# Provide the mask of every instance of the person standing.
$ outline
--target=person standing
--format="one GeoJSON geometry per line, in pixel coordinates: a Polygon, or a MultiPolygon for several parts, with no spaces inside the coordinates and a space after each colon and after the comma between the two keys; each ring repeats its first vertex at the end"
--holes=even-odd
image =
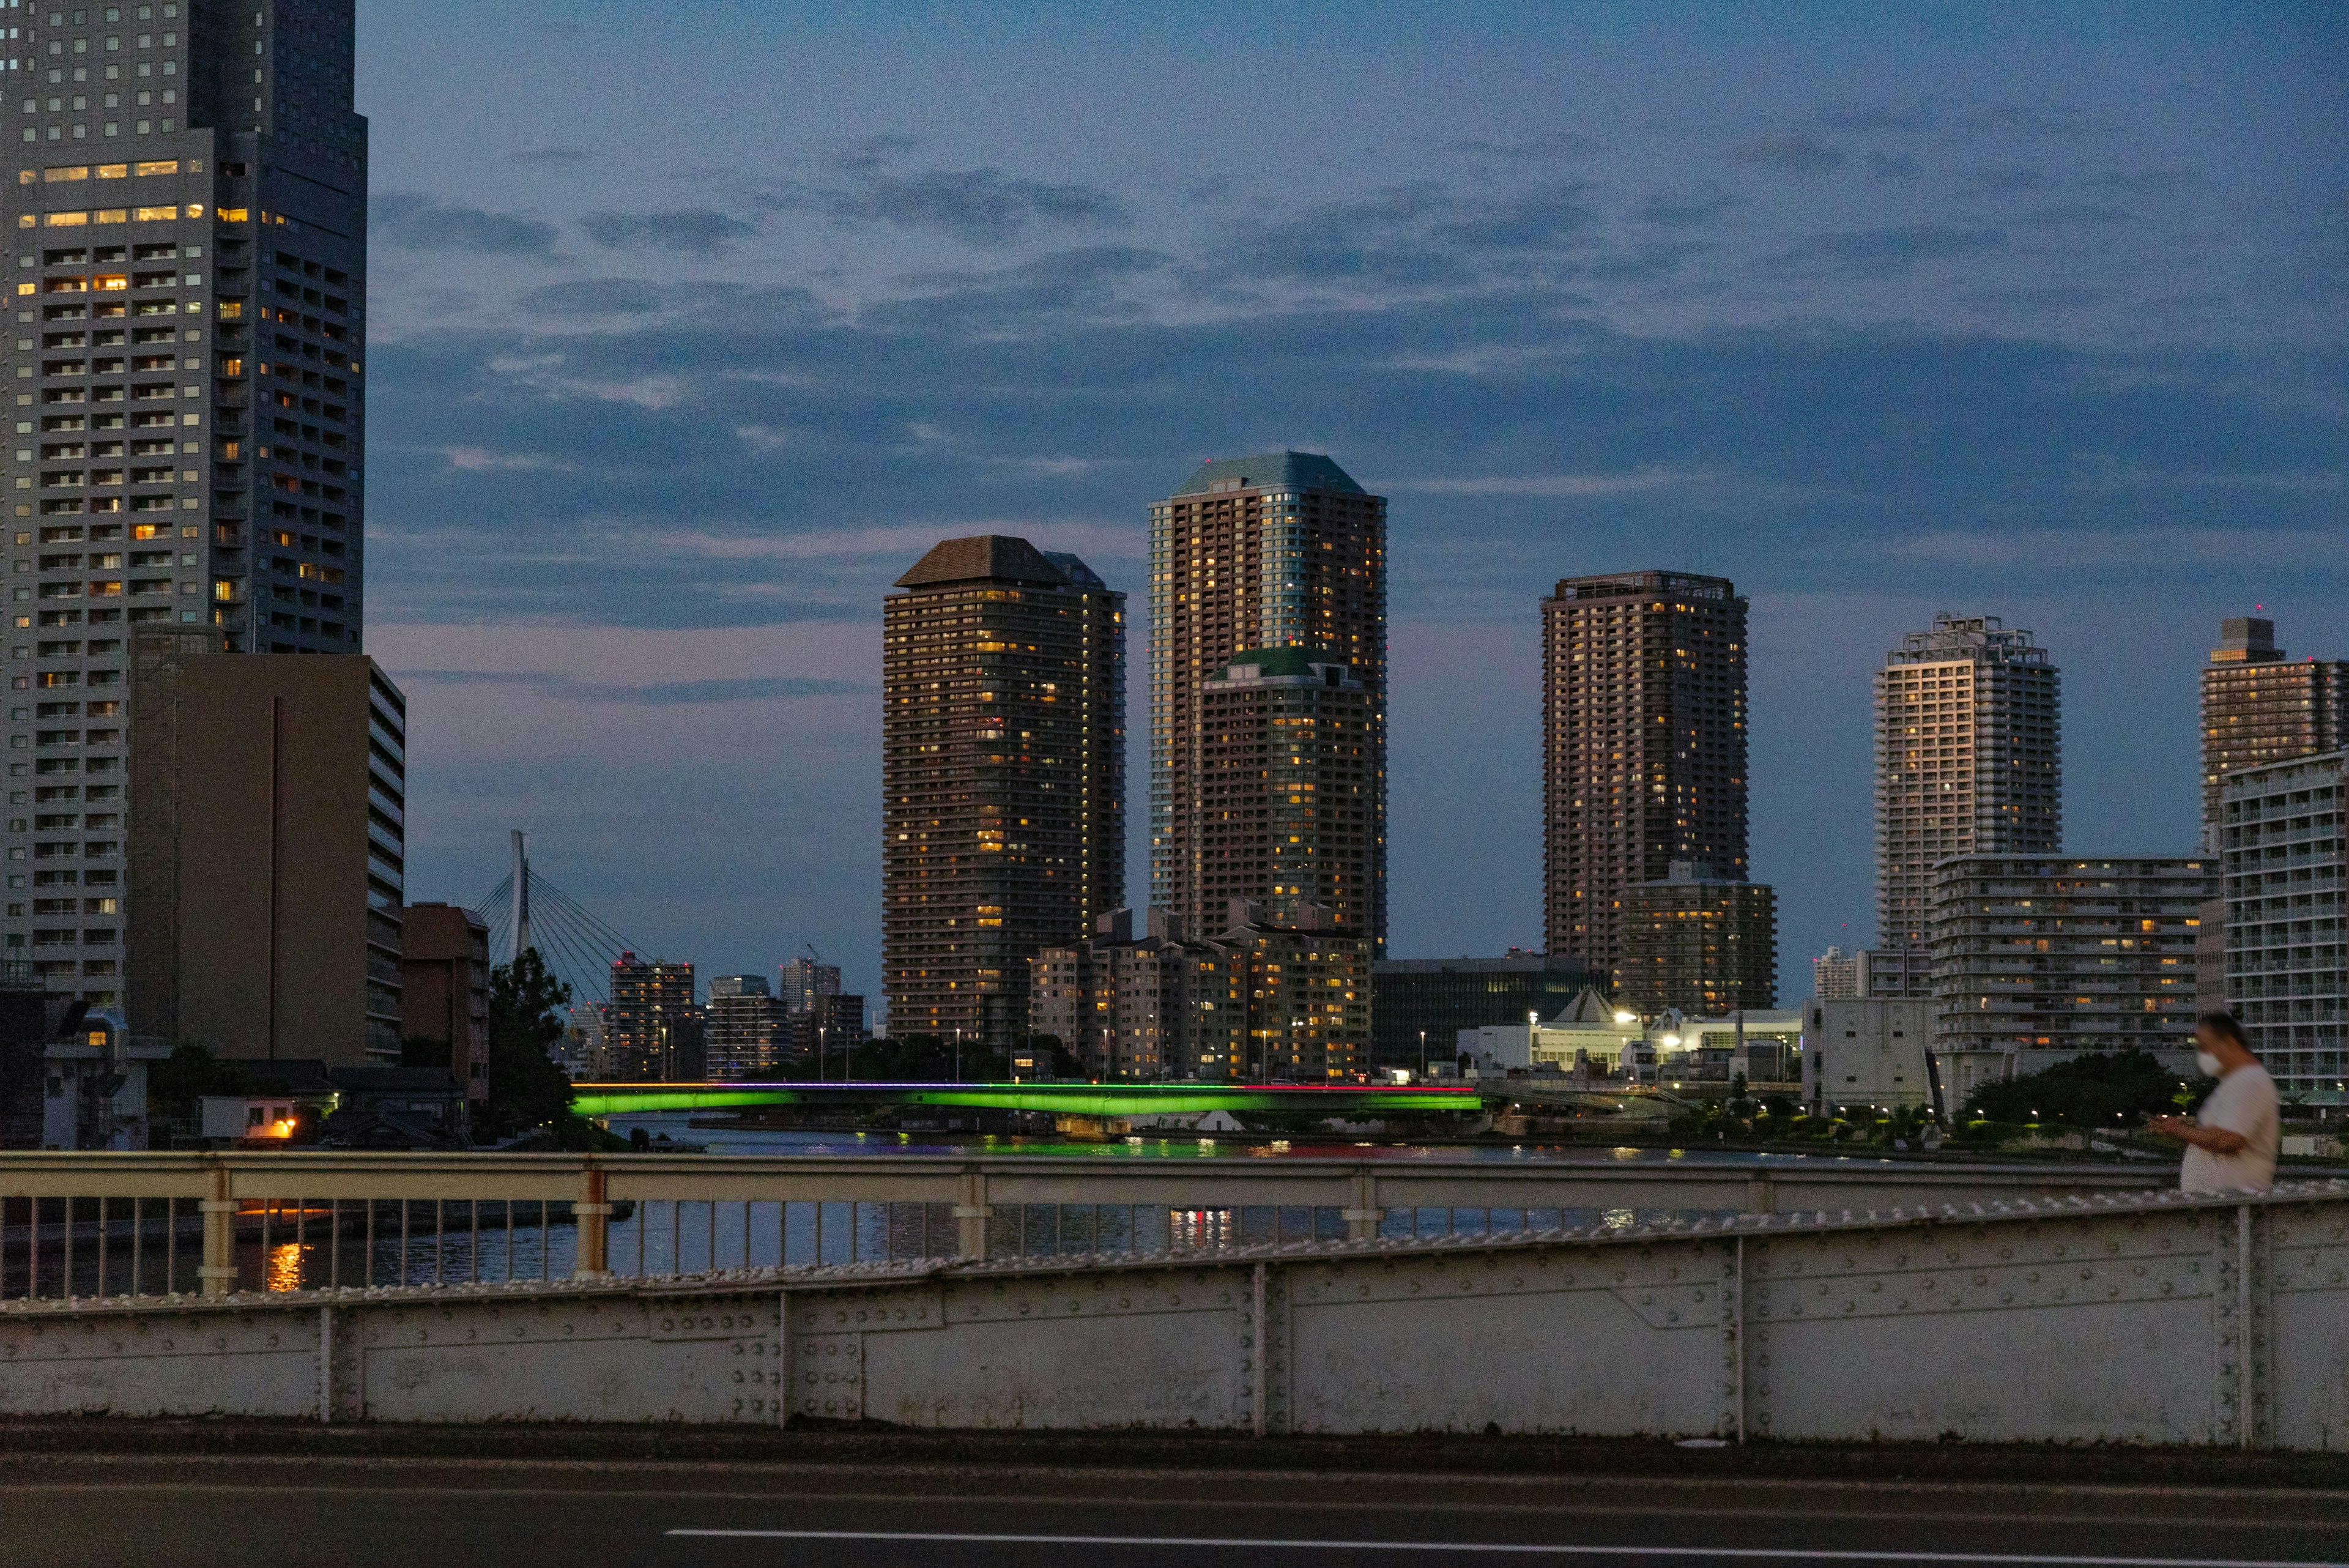
{"type": "Polygon", "coordinates": [[[2156,1132],[2188,1145],[2181,1168],[2180,1189],[2190,1194],[2266,1189],[2273,1185],[2280,1141],[2280,1101],[2273,1080],[2249,1049],[2238,1021],[2225,1012],[2203,1013],[2197,1027],[2197,1063],[2203,1074],[2220,1080],[2191,1122],[2178,1116],[2156,1116],[2148,1125],[2156,1132]]]}

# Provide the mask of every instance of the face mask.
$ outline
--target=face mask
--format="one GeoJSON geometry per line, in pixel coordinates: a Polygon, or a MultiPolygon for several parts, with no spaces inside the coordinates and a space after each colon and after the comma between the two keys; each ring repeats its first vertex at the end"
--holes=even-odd
{"type": "Polygon", "coordinates": [[[2198,1049],[2195,1059],[2199,1070],[2204,1076],[2214,1077],[2220,1076],[2222,1064],[2217,1057],[2207,1052],[2198,1049]]]}

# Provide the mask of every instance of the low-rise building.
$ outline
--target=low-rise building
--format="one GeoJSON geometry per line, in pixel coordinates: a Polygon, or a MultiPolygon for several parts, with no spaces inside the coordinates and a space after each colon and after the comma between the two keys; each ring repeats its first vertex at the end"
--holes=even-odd
{"type": "Polygon", "coordinates": [[[1840,947],[1831,945],[1826,952],[1813,960],[1813,996],[1826,999],[1847,999],[1860,994],[1858,955],[1846,953],[1840,947]]]}
{"type": "Polygon", "coordinates": [[[1805,1033],[1800,1053],[1803,1102],[1816,1114],[1832,1114],[1844,1107],[1889,1109],[1924,1106],[1943,1113],[1948,1106],[1936,1101],[1930,1047],[1931,1002],[1924,998],[1813,998],[1805,1005],[1805,1033]]]}
{"type": "Polygon", "coordinates": [[[1452,1056],[1461,1029],[1520,1023],[1530,1011],[1548,1014],[1565,1008],[1592,980],[1577,959],[1513,950],[1501,957],[1417,960],[1375,960],[1372,965],[1371,1061],[1380,1067],[1420,1068],[1423,1054],[1430,1064],[1452,1056]]]}
{"type": "Polygon", "coordinates": [[[2244,1027],[2250,1044],[2288,1101],[2331,1108],[2343,1106],[2349,1077],[2349,830],[2344,830],[2344,807],[2349,807],[2349,753],[2337,751],[2227,774],[2220,784],[2218,825],[2227,922],[2225,960],[2228,1005],[2244,1027]]]}
{"type": "Polygon", "coordinates": [[[485,1101],[489,1088],[488,1007],[490,975],[487,924],[471,910],[442,902],[405,905],[398,912],[402,940],[399,965],[403,1037],[430,1038],[448,1045],[450,1074],[465,1085],[470,1101],[485,1101]]]}
{"type": "Polygon", "coordinates": [[[1340,929],[1327,909],[1309,902],[1266,918],[1252,901],[1233,900],[1231,923],[1213,943],[1227,955],[1224,997],[1209,998],[1203,985],[1195,994],[1212,1003],[1213,1027],[1195,1019],[1201,1065],[1210,1054],[1227,1064],[1237,1051],[1242,1076],[1255,1081],[1319,1082],[1347,1080],[1368,1071],[1371,1011],[1371,964],[1377,942],[1366,929],[1340,929]]]}
{"type": "Polygon", "coordinates": [[[1211,955],[1211,949],[1178,939],[1176,919],[1166,909],[1149,909],[1143,932],[1135,935],[1132,910],[1119,909],[1098,917],[1094,935],[1087,941],[1046,947],[1030,961],[1030,1033],[1054,1037],[1095,1078],[1146,1080],[1187,1075],[1195,1054],[1190,1028],[1190,981],[1195,959],[1211,955]]]}
{"type": "Polygon", "coordinates": [[[1620,919],[1624,958],[1617,999],[1645,1013],[1671,1010],[1704,1017],[1775,1006],[1775,891],[1767,885],[1718,876],[1709,863],[1675,859],[1665,877],[1624,888],[1620,919]]]}
{"type": "Polygon", "coordinates": [[[2007,1054],[2014,1075],[2033,1073],[2085,1053],[2140,1050],[2158,1054],[2175,1071],[2190,1067],[2196,1016],[2196,941],[2202,903],[2218,891],[2217,862],[2210,857],[2108,857],[1982,855],[1951,857],[1935,867],[1931,921],[1934,965],[1933,1048],[1946,1054],[2007,1054]]]}
{"type": "Polygon", "coordinates": [[[704,1023],[706,1075],[713,1081],[753,1079],[770,1075],[778,1069],[790,1043],[789,1020],[782,1000],[771,994],[763,974],[711,976],[704,1023]]]}

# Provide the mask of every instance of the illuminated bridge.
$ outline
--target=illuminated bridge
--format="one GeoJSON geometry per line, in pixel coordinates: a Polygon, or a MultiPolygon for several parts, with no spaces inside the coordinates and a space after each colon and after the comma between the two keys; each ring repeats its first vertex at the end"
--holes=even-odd
{"type": "Polygon", "coordinates": [[[681,1110],[726,1110],[782,1106],[849,1111],[913,1106],[1029,1111],[1092,1117],[1125,1117],[1224,1112],[1295,1111],[1320,1116],[1371,1117],[1395,1114],[1440,1112],[1477,1113],[1484,1096],[1475,1087],[1274,1085],[1040,1083],[792,1083],[719,1082],[687,1084],[580,1084],[574,1088],[573,1108],[585,1116],[681,1110]]]}

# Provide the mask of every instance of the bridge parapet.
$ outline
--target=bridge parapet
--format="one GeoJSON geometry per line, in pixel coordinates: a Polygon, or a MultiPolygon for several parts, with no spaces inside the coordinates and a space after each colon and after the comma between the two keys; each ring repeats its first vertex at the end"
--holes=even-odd
{"type": "Polygon", "coordinates": [[[1943,1205],[1898,1212],[1754,1216],[1476,1238],[1297,1243],[1172,1253],[733,1270],[663,1280],[583,1280],[0,1304],[0,1414],[230,1415],[347,1421],[872,1421],[938,1428],[1065,1429],[1152,1427],[1335,1433],[1454,1430],[1747,1438],[2110,1441],[2322,1449],[2349,1448],[2349,1182],[2318,1182],[2209,1199],[2156,1194],[1943,1205]]]}

